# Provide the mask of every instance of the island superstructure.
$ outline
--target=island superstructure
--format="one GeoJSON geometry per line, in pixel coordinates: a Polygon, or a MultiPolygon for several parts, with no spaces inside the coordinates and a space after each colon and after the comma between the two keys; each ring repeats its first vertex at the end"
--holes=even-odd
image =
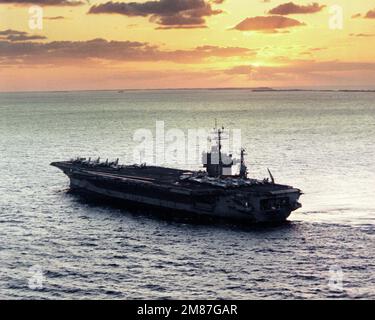
{"type": "Polygon", "coordinates": [[[62,170],[70,179],[70,190],[94,198],[103,198],[122,204],[126,207],[150,207],[169,215],[184,213],[194,216],[220,220],[227,219],[253,223],[282,222],[286,220],[293,211],[302,206],[298,201],[302,191],[291,186],[276,183],[270,171],[270,178],[260,180],[247,177],[248,173],[244,158],[245,150],[241,150],[240,170],[238,175],[232,175],[231,169],[234,164],[232,156],[222,152],[221,136],[223,129],[216,129],[217,139],[217,144],[213,145],[210,151],[203,154],[203,165],[206,171],[190,171],[143,164],[139,165],[120,165],[118,159],[112,162],[79,158],[50,164],[62,170]]]}

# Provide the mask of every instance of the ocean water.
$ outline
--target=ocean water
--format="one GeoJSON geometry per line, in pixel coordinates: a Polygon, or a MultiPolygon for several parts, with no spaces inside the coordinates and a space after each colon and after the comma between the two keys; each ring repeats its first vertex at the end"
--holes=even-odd
{"type": "MultiPolygon", "coordinates": [[[[361,92],[253,92],[246,90],[178,90],[164,91],[17,93],[0,93],[0,298],[19,299],[173,299],[222,299],[276,299],[375,298],[375,94],[361,92]],[[152,216],[152,212],[133,212],[87,202],[67,192],[68,179],[48,163],[80,155],[132,161],[134,130],[141,128],[155,129],[155,120],[164,121],[166,129],[212,128],[215,120],[229,128],[241,129],[243,146],[248,150],[247,162],[251,176],[262,178],[267,175],[266,167],[271,169],[277,182],[290,184],[303,190],[302,208],[292,214],[287,224],[270,228],[256,228],[229,224],[209,225],[186,221],[167,220],[152,216]]],[[[190,164],[185,167],[199,169],[197,165],[190,164]]]]}

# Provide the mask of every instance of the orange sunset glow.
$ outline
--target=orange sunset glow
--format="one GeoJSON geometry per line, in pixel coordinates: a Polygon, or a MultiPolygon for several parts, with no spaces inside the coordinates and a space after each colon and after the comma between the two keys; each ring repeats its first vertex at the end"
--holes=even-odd
{"type": "Polygon", "coordinates": [[[375,89],[375,2],[371,0],[352,1],[348,0],[295,1],[263,0],[116,0],[0,0],[0,91],[80,90],[115,89],[206,88],[250,87],[299,88],[324,88],[375,89]],[[36,6],[42,8],[42,17],[29,9],[36,6]]]}

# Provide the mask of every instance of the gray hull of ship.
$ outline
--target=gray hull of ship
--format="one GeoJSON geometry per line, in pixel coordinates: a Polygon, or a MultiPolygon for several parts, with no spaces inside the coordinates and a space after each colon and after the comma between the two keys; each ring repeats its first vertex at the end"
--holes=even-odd
{"type": "MultiPolygon", "coordinates": [[[[153,207],[160,209],[171,214],[176,211],[188,213],[193,216],[242,221],[252,223],[271,223],[284,222],[288,218],[292,211],[296,210],[299,206],[284,208],[280,208],[266,211],[260,209],[260,200],[268,198],[265,196],[254,196],[249,199],[249,207],[240,206],[233,200],[233,194],[223,195],[217,198],[214,204],[210,205],[203,204],[192,201],[190,203],[175,201],[173,199],[173,195],[169,196],[167,200],[149,196],[105,188],[94,184],[88,179],[74,177],[66,173],[69,177],[71,190],[102,198],[111,199],[120,202],[136,204],[153,207]]],[[[298,189],[294,189],[279,194],[278,197],[288,197],[290,203],[294,203],[298,204],[298,200],[300,193],[298,189]]]]}

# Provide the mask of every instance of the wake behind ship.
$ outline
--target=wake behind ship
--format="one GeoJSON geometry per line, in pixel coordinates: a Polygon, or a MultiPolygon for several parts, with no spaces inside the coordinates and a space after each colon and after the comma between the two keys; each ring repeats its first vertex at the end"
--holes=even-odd
{"type": "Polygon", "coordinates": [[[234,164],[232,156],[221,152],[221,137],[223,130],[217,129],[218,144],[212,147],[211,152],[204,154],[203,161],[206,171],[188,171],[170,168],[142,165],[119,165],[118,159],[114,162],[100,162],[100,158],[95,161],[83,158],[60,162],[54,162],[50,164],[60,169],[70,178],[70,190],[93,197],[98,197],[119,202],[127,206],[146,206],[156,208],[172,216],[180,212],[199,217],[207,217],[220,220],[225,219],[254,223],[282,222],[286,220],[293,211],[302,206],[298,201],[301,194],[300,190],[287,185],[276,184],[270,171],[270,179],[257,180],[249,178],[244,160],[244,150],[241,150],[240,173],[236,175],[231,175],[231,169],[234,164]]]}

